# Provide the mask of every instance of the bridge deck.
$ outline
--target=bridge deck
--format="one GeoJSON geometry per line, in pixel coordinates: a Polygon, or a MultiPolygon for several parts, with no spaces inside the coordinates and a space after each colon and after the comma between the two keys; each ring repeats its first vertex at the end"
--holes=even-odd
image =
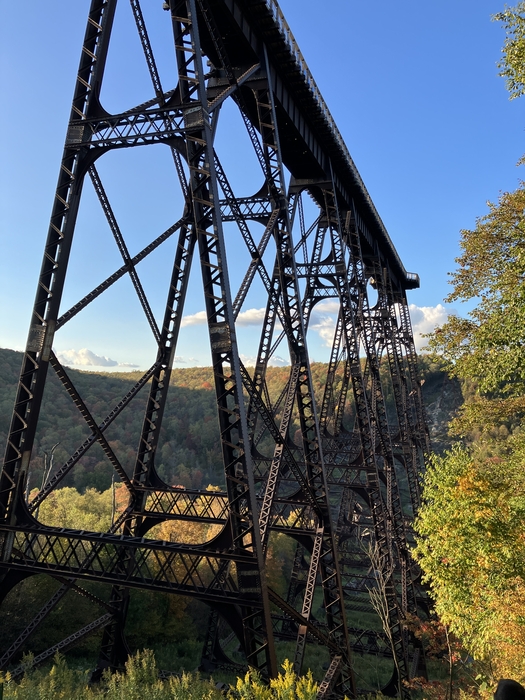
{"type": "MultiPolygon", "coordinates": [[[[348,204],[353,200],[361,216],[360,229],[364,237],[362,241],[363,253],[380,254],[392,277],[404,289],[419,288],[419,278],[417,274],[407,272],[365,186],[356,166],[285,19],[276,0],[212,0],[209,4],[215,10],[214,17],[221,30],[221,37],[231,60],[238,62],[235,67],[244,69],[260,60],[263,44],[267,47],[271,66],[271,78],[280,108],[277,115],[284,163],[293,176],[301,180],[324,180],[331,162],[340,196],[348,204]]],[[[213,59],[215,52],[211,41],[203,28],[201,39],[204,51],[213,59]]],[[[246,101],[250,106],[250,96],[247,90],[246,101]]]]}

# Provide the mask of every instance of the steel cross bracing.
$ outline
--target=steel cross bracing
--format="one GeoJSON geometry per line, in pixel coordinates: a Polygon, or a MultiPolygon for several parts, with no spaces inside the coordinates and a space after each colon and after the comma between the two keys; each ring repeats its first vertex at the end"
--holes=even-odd
{"type": "Polygon", "coordinates": [[[117,0],[92,0],[45,250],[0,481],[0,597],[6,609],[27,578],[42,573],[59,586],[15,638],[2,640],[0,667],[21,674],[21,653],[31,648],[34,632],[58,611],[65,596],[81,596],[93,606],[92,618],[34,658],[40,662],[94,634],[101,634],[98,670],[121,667],[127,655],[126,617],[133,589],[179,594],[207,603],[210,613],[201,666],[239,672],[248,664],[272,678],[284,643],[298,673],[303,672],[311,647],[324,657],[325,674],[319,677],[319,697],[353,695],[367,683],[355,673],[352,651],[394,661],[390,691],[414,672],[424,673],[424,655],[402,626],[405,615],[420,612],[419,571],[408,555],[412,519],[421,500],[419,477],[429,445],[405,290],[419,286],[417,276],[406,272],[275,0],[172,0],[144,12],[138,0],[128,0],[151,83],[149,99],[113,115],[105,107],[105,70],[112,34],[118,30],[117,0]],[[204,307],[217,420],[217,465],[223,465],[218,491],[168,486],[158,473],[165,410],[179,399],[170,377],[197,275],[204,307]],[[156,349],[150,367],[104,416],[78,387],[75,373],[64,368],[53,350],[65,325],[102,305],[128,276],[156,349]],[[173,224],[160,233],[142,234],[139,252],[133,253],[104,173],[104,155],[147,145],[167,148],[173,168],[173,224]],[[127,494],[127,503],[106,533],[51,526],[40,519],[45,501],[80,469],[96,447],[127,494]],[[93,189],[123,264],[67,309],[61,308],[70,255],[75,256],[74,236],[84,235],[77,224],[84,184],[93,189]],[[84,437],[28,498],[28,479],[36,461],[35,439],[42,427],[44,394],[53,374],[84,428],[84,437]],[[388,572],[385,588],[388,634],[380,624],[362,630],[354,621],[357,612],[373,613],[367,590],[378,584],[369,549],[376,546],[388,572]],[[320,382],[309,353],[318,313],[333,313],[331,351],[320,382]],[[268,585],[267,566],[279,536],[293,539],[296,555],[287,564],[288,590],[276,591],[268,585]],[[159,315],[140,266],[161,251],[172,264],[164,283],[165,307],[159,315]],[[114,446],[113,428],[129,412],[141,412],[142,426],[133,460],[114,446]],[[238,174],[226,165],[224,138],[233,109],[240,119],[228,138],[228,151],[243,149],[255,195],[240,191],[238,174]],[[174,59],[162,80],[153,48],[157,36],[146,25],[156,11],[154,26],[163,20],[172,35],[174,59]],[[167,522],[214,526],[215,536],[189,544],[186,539],[160,540],[158,526],[167,522]],[[255,299],[264,299],[257,346],[245,350],[241,322],[255,299]],[[289,370],[277,396],[268,383],[269,368],[278,356],[289,370]],[[242,357],[255,354],[253,369],[242,357]]]}

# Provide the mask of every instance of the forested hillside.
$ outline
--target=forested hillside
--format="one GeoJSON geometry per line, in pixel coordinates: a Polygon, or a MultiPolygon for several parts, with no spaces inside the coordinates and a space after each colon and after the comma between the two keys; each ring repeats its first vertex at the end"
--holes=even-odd
{"type": "MultiPolygon", "coordinates": [[[[196,488],[222,484],[222,469],[220,464],[215,405],[211,368],[173,369],[171,383],[176,389],[168,403],[161,433],[159,453],[156,462],[159,473],[167,483],[196,488]]],[[[40,485],[45,458],[56,444],[54,464],[62,464],[89,434],[89,430],[67,394],[50,368],[50,380],[44,399],[40,428],[37,434],[31,467],[30,489],[40,485]]],[[[424,355],[420,360],[421,376],[424,380],[423,393],[436,451],[441,451],[447,444],[447,424],[461,402],[461,390],[457,381],[450,380],[439,363],[424,355]]],[[[141,373],[95,373],[69,369],[68,373],[96,420],[101,421],[140,378],[141,373]]],[[[0,452],[3,456],[23,353],[0,349],[0,452]]],[[[96,445],[62,484],[83,491],[89,486],[103,491],[111,485],[112,471],[96,445]]],[[[106,431],[112,448],[124,464],[131,465],[141,429],[141,414],[125,409],[106,431]]],[[[267,379],[270,396],[275,401],[285,385],[288,368],[269,368],[267,379]]],[[[312,370],[316,394],[321,398],[326,369],[321,363],[313,363],[312,370]]],[[[386,383],[387,404],[391,413],[394,409],[391,393],[386,383]]],[[[147,392],[142,389],[145,401],[147,392]]]]}
{"type": "MultiPolygon", "coordinates": [[[[199,488],[223,485],[214,395],[210,368],[174,369],[171,379],[174,391],[165,413],[157,462],[160,475],[170,484],[199,488]]],[[[202,602],[179,596],[132,590],[126,628],[126,637],[131,649],[152,648],[161,667],[191,670],[198,666],[207,623],[207,609],[202,602]]],[[[79,528],[90,531],[105,531],[127,502],[127,493],[124,487],[111,488],[112,471],[101,452],[95,453],[95,447],[40,507],[38,518],[48,525],[79,528]]],[[[50,368],[50,379],[42,410],[43,428],[37,436],[31,468],[30,491],[42,485],[44,460],[49,458],[55,445],[53,470],[59,467],[88,435],[88,430],[70,398],[50,368]]],[[[448,378],[438,361],[423,355],[420,364],[423,393],[429,417],[433,425],[436,445],[443,446],[450,414],[461,402],[459,383],[448,378]]],[[[67,369],[70,377],[96,419],[101,421],[140,378],[141,373],[113,374],[83,372],[67,369]]],[[[16,639],[36,612],[60,587],[53,579],[35,577],[21,583],[7,598],[3,631],[7,638],[16,639]]],[[[31,646],[20,651],[38,653],[80,627],[89,618],[92,602],[77,596],[66,596],[52,613],[49,623],[39,628],[31,638],[31,646]]],[[[286,596],[294,555],[293,541],[281,533],[274,533],[270,539],[267,566],[268,583],[279,595],[286,596]]],[[[23,354],[0,349],[0,433],[3,451],[23,354]]],[[[141,413],[125,410],[107,431],[111,446],[130,472],[141,427],[141,413]]],[[[209,541],[218,526],[167,520],[151,531],[151,536],[166,541],[209,541]]],[[[269,393],[273,403],[284,388],[289,368],[270,368],[267,379],[269,393]]],[[[356,662],[361,674],[375,685],[388,681],[389,666],[379,663],[371,670],[361,659],[356,662]]],[[[100,640],[94,636],[85,639],[73,652],[84,663],[92,663],[100,640]]],[[[317,397],[322,397],[326,366],[314,362],[312,371],[317,397]]],[[[322,678],[323,655],[312,657],[308,651],[306,662],[317,677],[322,678]]],[[[385,389],[388,413],[393,416],[394,404],[385,370],[385,389]]],[[[86,589],[102,598],[106,594],[99,583],[85,582],[86,589]]],[[[374,625],[369,613],[362,613],[356,624],[374,625]]],[[[292,652],[285,643],[278,651],[283,656],[292,652]]],[[[345,419],[348,428],[353,425],[353,417],[349,413],[345,419]]],[[[235,659],[237,654],[234,643],[228,653],[235,659]]]]}

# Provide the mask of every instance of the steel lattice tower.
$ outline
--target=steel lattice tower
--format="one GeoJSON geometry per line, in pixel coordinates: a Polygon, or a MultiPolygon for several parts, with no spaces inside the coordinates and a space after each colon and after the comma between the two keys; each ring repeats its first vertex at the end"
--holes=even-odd
{"type": "MultiPolygon", "coordinates": [[[[85,626],[39,656],[38,662],[98,630],[101,635],[100,668],[121,666],[128,652],[124,630],[130,589],[139,588],[199,598],[210,607],[202,668],[236,667],[224,651],[224,639],[236,635],[247,663],[269,678],[277,674],[276,648],[284,640],[295,641],[294,668],[300,673],[307,644],[327,649],[330,658],[318,695],[356,694],[352,651],[393,657],[402,680],[411,676],[424,661],[402,625],[405,614],[419,612],[418,571],[409,556],[410,524],[420,500],[420,476],[428,440],[405,290],[419,286],[418,276],[406,272],[275,0],[169,0],[162,18],[171,26],[175,51],[169,91],[162,85],[139,0],[129,0],[151,80],[150,100],[114,115],[107,112],[100,97],[117,0],[91,0],[67,136],[0,483],[0,596],[2,600],[27,577],[43,572],[61,585],[17,639],[3,640],[1,667],[14,663],[22,646],[65,595],[83,595],[93,602],[93,617],[85,626]],[[165,403],[178,400],[170,380],[192,267],[200,271],[209,339],[225,487],[219,492],[170,487],[155,470],[165,403]],[[52,350],[55,334],[123,278],[130,278],[158,347],[150,368],[107,416],[96,416],[52,350]],[[131,256],[99,174],[98,163],[111,151],[162,144],[169,151],[183,206],[172,214],[174,223],[131,256]],[[49,527],[38,520],[38,508],[97,443],[129,496],[128,505],[106,533],[49,527]],[[124,264],[69,309],[60,305],[83,191],[90,181],[124,264]],[[43,485],[36,498],[26,501],[26,485],[45,387],[54,373],[80,414],[88,436],[43,485]],[[240,114],[262,186],[253,197],[237,197],[214,146],[229,104],[240,114]],[[308,329],[316,304],[328,298],[337,304],[338,316],[322,393],[315,396],[308,350],[308,329]],[[139,278],[140,263],[159,247],[176,238],[163,318],[157,318],[139,278]],[[266,301],[255,368],[244,367],[239,349],[237,321],[255,284],[263,291],[266,301]],[[385,573],[384,595],[391,645],[384,633],[352,625],[353,610],[372,611],[364,593],[378,578],[364,545],[374,547],[385,573]],[[291,537],[297,548],[286,599],[267,584],[265,565],[271,534],[277,532],[291,537]],[[195,545],[150,539],[150,529],[166,519],[218,523],[222,530],[213,540],[195,545]],[[123,461],[110,444],[111,424],[123,411],[143,413],[143,427],[134,460],[123,461]],[[277,351],[289,359],[289,376],[277,400],[269,398],[267,369],[277,351]],[[85,580],[103,582],[111,592],[103,600],[82,588],[85,580]],[[238,281],[236,250],[247,250],[249,262],[238,281]],[[410,502],[402,504],[399,483],[406,484],[410,502]],[[314,608],[314,595],[322,602],[322,616],[314,608]],[[385,394],[394,396],[389,410],[385,394]]],[[[395,671],[389,690],[398,685],[395,671]]]]}

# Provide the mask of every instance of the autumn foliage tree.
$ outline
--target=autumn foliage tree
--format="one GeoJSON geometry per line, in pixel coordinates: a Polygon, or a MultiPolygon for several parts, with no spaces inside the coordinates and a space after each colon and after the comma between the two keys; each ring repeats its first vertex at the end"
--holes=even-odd
{"type": "MultiPolygon", "coordinates": [[[[489,212],[477,220],[475,229],[461,231],[461,254],[456,260],[459,268],[451,275],[453,288],[447,302],[468,302],[473,306],[466,318],[454,315],[430,337],[430,348],[446,359],[450,373],[460,379],[468,390],[466,402],[450,427],[457,440],[452,450],[432,460],[425,476],[424,503],[416,524],[418,542],[415,554],[423,569],[442,622],[448,625],[474,657],[489,662],[495,677],[510,677],[525,682],[525,540],[523,526],[525,519],[525,433],[521,425],[525,412],[525,183],[521,182],[515,191],[501,194],[498,203],[488,203],[489,212]]],[[[525,93],[525,1],[494,17],[504,24],[507,36],[500,68],[513,98],[525,93]]]]}
{"type": "Polygon", "coordinates": [[[479,452],[459,444],[443,457],[435,457],[425,475],[425,504],[417,521],[418,543],[415,553],[425,572],[439,617],[444,624],[448,624],[472,655],[491,664],[495,675],[525,680],[525,539],[522,534],[525,511],[525,447],[520,439],[506,457],[480,457],[479,452]]]}
{"type": "Polygon", "coordinates": [[[489,213],[478,220],[475,229],[461,231],[461,256],[457,258],[458,268],[451,276],[454,289],[446,300],[450,302],[478,302],[466,319],[452,314],[444,325],[436,330],[430,341],[430,347],[446,359],[451,373],[460,378],[474,381],[478,387],[475,399],[465,404],[462,414],[463,421],[456,421],[456,432],[460,433],[462,427],[467,430],[477,424],[484,427],[519,418],[525,409],[525,185],[523,181],[515,192],[502,194],[498,204],[489,203],[489,213]]]}
{"type": "Polygon", "coordinates": [[[450,372],[465,383],[470,383],[471,393],[452,425],[453,433],[460,439],[450,452],[433,460],[425,476],[425,501],[416,524],[419,540],[416,552],[434,596],[438,614],[476,657],[490,662],[496,675],[525,680],[525,543],[523,532],[525,509],[525,434],[521,426],[525,408],[525,187],[522,182],[515,192],[502,194],[498,203],[489,205],[489,213],[478,221],[475,229],[461,232],[462,255],[457,259],[458,269],[452,276],[453,290],[447,301],[474,301],[475,305],[467,318],[453,316],[431,337],[430,346],[447,360],[450,372]]]}
{"type": "Polygon", "coordinates": [[[495,15],[494,19],[502,23],[506,32],[506,40],[502,51],[503,56],[499,64],[500,70],[500,75],[506,79],[506,85],[512,99],[525,94],[525,2],[521,0],[515,7],[506,7],[504,11],[495,15]]]}

